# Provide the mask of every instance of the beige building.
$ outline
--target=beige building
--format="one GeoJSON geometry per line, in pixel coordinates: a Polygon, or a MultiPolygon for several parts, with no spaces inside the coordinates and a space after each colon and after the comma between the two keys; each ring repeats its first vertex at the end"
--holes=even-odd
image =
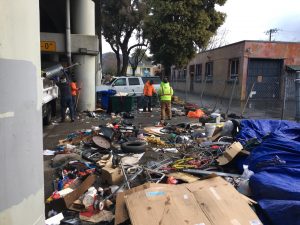
{"type": "MultiPolygon", "coordinates": [[[[135,76],[154,76],[155,74],[155,66],[150,63],[139,63],[135,72],[135,76]]],[[[133,75],[132,67],[129,65],[127,68],[127,75],[129,76],[133,75]]]]}
{"type": "MultiPolygon", "coordinates": [[[[173,87],[178,90],[201,94],[203,91],[205,95],[212,96],[221,96],[225,98],[229,98],[235,83],[234,96],[235,99],[245,100],[251,91],[251,98],[256,99],[279,99],[283,97],[285,83],[284,80],[286,74],[288,78],[286,84],[289,90],[294,89],[294,84],[292,78],[286,70],[287,66],[291,66],[300,65],[300,43],[286,42],[247,41],[243,41],[197,54],[189,63],[186,68],[180,69],[172,67],[171,72],[171,79],[173,87]]],[[[294,94],[290,91],[291,96],[294,94]]]]}

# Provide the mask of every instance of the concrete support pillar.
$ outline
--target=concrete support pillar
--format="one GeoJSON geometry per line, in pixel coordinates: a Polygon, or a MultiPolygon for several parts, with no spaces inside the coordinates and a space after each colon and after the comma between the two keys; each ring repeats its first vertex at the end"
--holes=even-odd
{"type": "Polygon", "coordinates": [[[0,16],[1,25],[0,40],[0,139],[1,146],[0,155],[0,169],[1,173],[0,196],[0,224],[3,225],[44,225],[44,193],[42,146],[42,87],[40,71],[40,53],[39,8],[39,0],[0,0],[0,7],[1,11],[0,16]]]}
{"type": "Polygon", "coordinates": [[[71,21],[70,14],[70,0],[66,0],[66,24],[65,39],[66,53],[68,61],[68,66],[70,66],[72,65],[71,52],[71,25],[70,19],[71,21]]]}
{"type": "MultiPolygon", "coordinates": [[[[82,64],[74,69],[75,76],[77,80],[77,84],[82,87],[79,99],[78,108],[79,111],[88,110],[92,111],[95,110],[95,90],[96,68],[96,57],[88,55],[74,55],[73,62],[77,62],[82,64]]],[[[72,33],[76,34],[95,35],[95,3],[91,0],[72,0],[72,7],[73,11],[72,16],[72,33]]]]}
{"type": "Polygon", "coordinates": [[[82,87],[80,94],[77,108],[81,111],[87,110],[91,111],[95,110],[95,58],[94,56],[84,55],[75,55],[74,58],[74,62],[76,62],[80,63],[80,66],[76,66],[74,70],[75,75],[77,80],[78,87],[82,87]]]}

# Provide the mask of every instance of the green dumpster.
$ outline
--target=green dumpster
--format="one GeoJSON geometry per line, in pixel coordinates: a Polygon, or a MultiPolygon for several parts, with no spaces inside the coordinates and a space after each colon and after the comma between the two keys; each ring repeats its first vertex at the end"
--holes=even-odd
{"type": "Polygon", "coordinates": [[[110,111],[113,112],[117,113],[120,112],[129,112],[134,110],[134,96],[110,96],[110,111]]]}

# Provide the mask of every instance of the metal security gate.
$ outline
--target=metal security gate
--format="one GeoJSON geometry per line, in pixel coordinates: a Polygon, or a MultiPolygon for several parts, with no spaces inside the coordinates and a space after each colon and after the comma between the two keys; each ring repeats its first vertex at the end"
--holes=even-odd
{"type": "Polygon", "coordinates": [[[251,90],[253,83],[256,82],[252,91],[251,99],[278,99],[280,96],[280,79],[282,70],[283,60],[261,59],[249,59],[248,65],[247,88],[247,94],[249,94],[251,90]]]}

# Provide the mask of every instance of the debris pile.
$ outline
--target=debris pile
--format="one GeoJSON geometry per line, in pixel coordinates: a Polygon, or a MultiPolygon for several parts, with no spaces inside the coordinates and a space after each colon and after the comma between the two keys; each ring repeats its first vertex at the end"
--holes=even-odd
{"type": "MultiPolygon", "coordinates": [[[[127,113],[113,114],[107,124],[72,133],[58,143],[52,163],[53,167],[57,168],[57,179],[53,181],[53,194],[48,198],[46,203],[51,210],[46,224],[83,224],[87,222],[98,224],[155,224],[247,224],[256,225],[263,224],[253,210],[257,210],[257,203],[251,199],[253,190],[256,195],[255,187],[249,188],[249,181],[254,174],[246,161],[251,159],[252,151],[263,142],[263,136],[256,136],[252,134],[258,131],[250,126],[243,128],[240,121],[221,121],[219,113],[210,114],[204,118],[207,112],[202,111],[203,115],[199,118],[199,123],[189,123],[167,124],[163,126],[154,126],[142,127],[126,119],[136,117],[127,113]],[[251,138],[241,131],[252,129],[251,138]]],[[[282,158],[278,157],[273,163],[277,165],[282,158]]],[[[261,166],[265,166],[264,162],[259,162],[261,166]]],[[[189,110],[196,106],[190,105],[189,110]]]]}

